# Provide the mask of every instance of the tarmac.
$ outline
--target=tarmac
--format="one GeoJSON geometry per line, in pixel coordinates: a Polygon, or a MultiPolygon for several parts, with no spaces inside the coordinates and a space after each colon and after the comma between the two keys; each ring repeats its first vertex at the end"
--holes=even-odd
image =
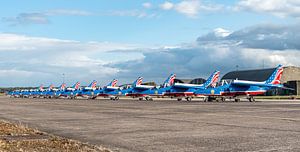
{"type": "Polygon", "coordinates": [[[256,102],[211,102],[207,103],[199,101],[189,102],[179,102],[175,100],[171,100],[139,101],[135,99],[114,101],[104,99],[90,100],[43,99],[20,99],[16,98],[0,97],[0,119],[21,123],[40,130],[53,134],[97,145],[101,145],[115,151],[137,151],[141,152],[146,151],[170,151],[174,152],[193,151],[300,151],[300,101],[293,100],[287,101],[273,101],[263,100],[256,102]]]}

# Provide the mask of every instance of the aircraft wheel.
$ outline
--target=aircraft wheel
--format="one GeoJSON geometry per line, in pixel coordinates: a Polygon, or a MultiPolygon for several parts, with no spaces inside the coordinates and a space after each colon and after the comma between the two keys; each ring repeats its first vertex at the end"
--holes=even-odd
{"type": "Polygon", "coordinates": [[[212,102],[213,101],[213,97],[208,97],[208,102],[212,102]]]}
{"type": "Polygon", "coordinates": [[[144,98],[139,98],[139,101],[142,101],[143,99],[144,98]]]}
{"type": "Polygon", "coordinates": [[[187,101],[191,101],[193,99],[190,97],[186,97],[186,98],[187,101]]]}
{"type": "Polygon", "coordinates": [[[240,99],[237,98],[233,100],[236,102],[240,102],[240,99]]]}
{"type": "Polygon", "coordinates": [[[181,101],[183,99],[181,98],[177,98],[177,101],[181,101]]]}
{"type": "Polygon", "coordinates": [[[249,99],[249,102],[254,102],[255,101],[254,97],[251,96],[249,99]]]}
{"type": "Polygon", "coordinates": [[[145,97],[146,101],[151,101],[154,100],[150,97],[145,97]]]}
{"type": "Polygon", "coordinates": [[[225,102],[226,98],[224,97],[222,97],[221,100],[223,102],[225,102]]]}

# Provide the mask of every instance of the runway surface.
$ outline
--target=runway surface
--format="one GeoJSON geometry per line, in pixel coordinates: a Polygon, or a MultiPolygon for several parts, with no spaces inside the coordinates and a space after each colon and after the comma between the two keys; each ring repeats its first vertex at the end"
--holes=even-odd
{"type": "Polygon", "coordinates": [[[115,151],[221,151],[300,151],[300,101],[268,101],[249,103],[251,102],[241,102],[237,103],[233,102],[211,103],[197,102],[159,101],[147,101],[127,100],[114,101],[99,99],[101,100],[79,100],[49,99],[19,99],[4,97],[0,97],[0,118],[15,122],[20,122],[34,128],[50,133],[110,148],[115,151]]]}

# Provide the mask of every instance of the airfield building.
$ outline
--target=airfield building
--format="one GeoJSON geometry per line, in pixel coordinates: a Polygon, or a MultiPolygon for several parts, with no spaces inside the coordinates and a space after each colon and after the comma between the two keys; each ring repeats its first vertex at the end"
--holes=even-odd
{"type": "Polygon", "coordinates": [[[177,79],[177,78],[173,81],[176,83],[182,83],[197,84],[202,84],[206,82],[206,80],[202,78],[190,79],[177,79]]]}

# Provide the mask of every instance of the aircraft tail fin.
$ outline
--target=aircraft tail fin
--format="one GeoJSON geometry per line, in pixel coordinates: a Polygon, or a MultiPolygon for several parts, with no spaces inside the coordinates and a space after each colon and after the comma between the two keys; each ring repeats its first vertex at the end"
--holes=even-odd
{"type": "Polygon", "coordinates": [[[95,87],[96,89],[97,81],[95,80],[93,80],[88,87],[90,87],[94,89],[95,87]]]}
{"type": "Polygon", "coordinates": [[[64,90],[66,88],[66,84],[64,83],[62,83],[60,87],[60,90],[64,90]]]}
{"type": "Polygon", "coordinates": [[[79,89],[80,85],[80,82],[76,82],[73,86],[72,88],[75,88],[76,90],[79,89]]]}
{"type": "Polygon", "coordinates": [[[165,81],[163,85],[164,87],[171,86],[174,84],[174,81],[176,77],[176,74],[171,74],[165,81]]]}
{"type": "Polygon", "coordinates": [[[268,79],[267,81],[266,79],[266,84],[280,84],[280,80],[282,76],[283,72],[283,67],[282,65],[278,65],[274,72],[272,74],[268,79]]]}
{"type": "Polygon", "coordinates": [[[138,79],[134,81],[133,86],[141,85],[143,80],[143,77],[138,77],[138,79]]]}
{"type": "Polygon", "coordinates": [[[39,87],[39,90],[43,90],[43,86],[42,83],[39,87]]]}
{"type": "Polygon", "coordinates": [[[118,81],[117,79],[114,79],[106,86],[115,87],[118,81]]]}
{"type": "Polygon", "coordinates": [[[218,82],[219,77],[220,75],[220,71],[214,71],[213,73],[207,80],[204,84],[204,86],[205,88],[211,86],[215,87],[217,82],[218,82]]]}
{"type": "Polygon", "coordinates": [[[54,86],[52,83],[49,87],[49,90],[51,90],[55,87],[54,86]]]}

